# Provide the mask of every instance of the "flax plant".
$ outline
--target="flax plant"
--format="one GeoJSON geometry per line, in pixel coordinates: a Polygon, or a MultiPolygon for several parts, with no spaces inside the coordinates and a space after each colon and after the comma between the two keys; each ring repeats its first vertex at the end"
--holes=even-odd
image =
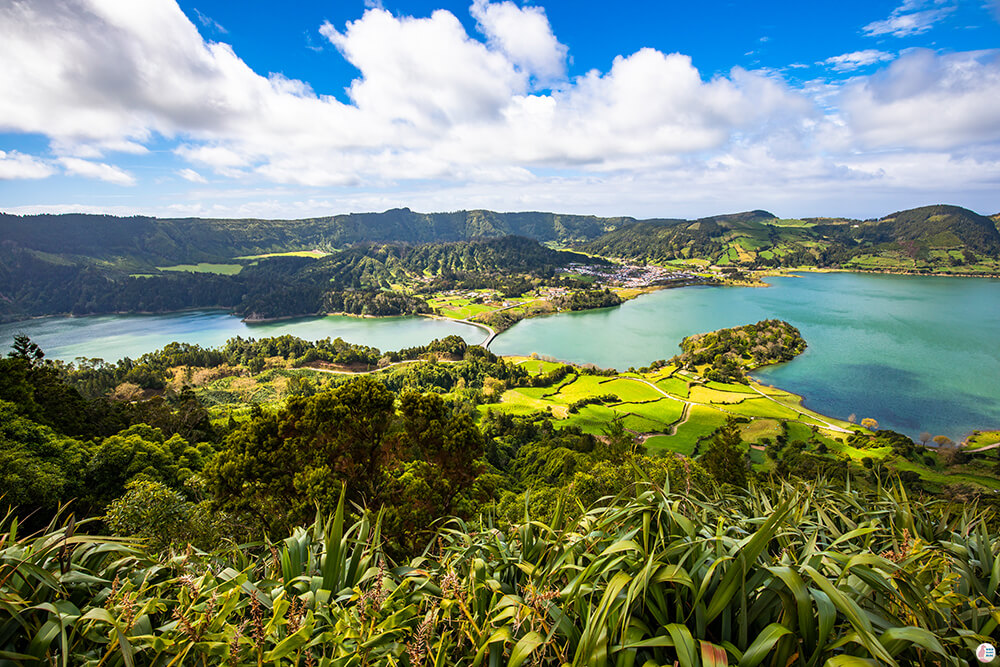
{"type": "Polygon", "coordinates": [[[71,517],[63,517],[38,534],[22,536],[13,514],[4,518],[0,540],[0,665],[283,665],[365,667],[570,665],[575,667],[740,666],[973,665],[975,645],[996,635],[1000,616],[1000,537],[988,530],[990,517],[971,506],[956,509],[941,501],[911,498],[899,484],[864,492],[816,481],[811,484],[769,483],[741,493],[677,494],[666,484],[643,483],[630,497],[605,498],[589,510],[560,503],[548,524],[525,516],[516,526],[497,526],[489,516],[475,522],[445,521],[423,554],[395,563],[381,550],[380,514],[359,510],[359,520],[347,522],[343,496],[335,512],[279,541],[225,547],[216,552],[150,553],[138,542],[80,534],[71,517]]]}

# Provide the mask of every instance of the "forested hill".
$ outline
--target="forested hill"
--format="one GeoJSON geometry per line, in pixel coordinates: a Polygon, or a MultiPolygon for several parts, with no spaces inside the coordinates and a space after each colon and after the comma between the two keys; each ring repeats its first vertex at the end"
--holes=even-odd
{"type": "Polygon", "coordinates": [[[703,258],[719,264],[739,264],[749,266],[844,266],[852,268],[902,268],[935,270],[941,268],[977,264],[985,259],[996,260],[1000,255],[1000,233],[995,220],[957,206],[935,205],[897,212],[879,219],[863,220],[820,218],[782,221],[764,210],[688,221],[641,221],[622,226],[581,247],[589,253],[632,260],[665,261],[684,258],[703,258]]]}
{"type": "Polygon", "coordinates": [[[900,211],[879,219],[859,220],[833,218],[779,219],[770,212],[758,210],[687,220],[672,218],[642,220],[626,217],[598,217],[536,212],[503,213],[481,210],[421,214],[407,209],[296,220],[224,219],[166,219],[75,214],[23,216],[0,214],[0,266],[12,251],[25,251],[46,263],[88,265],[108,274],[158,273],[157,267],[189,264],[234,262],[234,258],[278,252],[319,248],[326,251],[368,245],[452,243],[514,235],[578,248],[595,255],[651,262],[696,258],[719,264],[766,267],[808,265],[933,271],[969,267],[971,272],[992,273],[1000,256],[1000,215],[986,217],[957,206],[939,205],[900,211]]]}
{"type": "Polygon", "coordinates": [[[297,276],[301,279],[322,279],[340,287],[376,286],[389,289],[393,283],[403,283],[418,277],[466,272],[489,275],[524,273],[551,275],[557,267],[563,267],[573,262],[606,263],[605,260],[592,258],[575,252],[553,250],[525,237],[510,236],[501,238],[449,243],[432,243],[416,245],[400,244],[371,244],[359,245],[307,264],[297,276]]]}
{"type": "Polygon", "coordinates": [[[117,312],[155,312],[213,306],[231,308],[238,314],[260,318],[310,314],[331,311],[388,316],[429,310],[422,298],[381,291],[405,286],[412,288],[490,287],[515,296],[543,281],[560,281],[555,270],[572,262],[603,263],[574,252],[552,250],[531,239],[514,236],[461,242],[426,244],[360,244],[320,259],[308,257],[275,257],[246,262],[237,275],[218,275],[210,273],[170,272],[146,276],[122,276],[88,264],[76,264],[15,247],[0,247],[0,320],[59,313],[87,314],[117,312]]]}
{"type": "Polygon", "coordinates": [[[976,252],[996,254],[1000,251],[1000,235],[994,222],[989,218],[957,206],[935,205],[895,212],[878,220],[851,224],[816,225],[815,232],[843,242],[853,240],[861,244],[881,244],[892,243],[921,245],[931,248],[964,247],[976,252]]]}
{"type": "Polygon", "coordinates": [[[767,238],[770,234],[770,227],[777,218],[770,212],[757,210],[727,215],[720,215],[691,221],[674,219],[662,220],[638,221],[616,229],[583,246],[584,251],[604,256],[657,261],[686,257],[714,257],[727,251],[726,241],[740,233],[767,238]]]}
{"type": "Polygon", "coordinates": [[[413,243],[448,242],[515,235],[568,244],[590,240],[623,224],[634,222],[633,218],[605,218],[537,212],[501,213],[480,210],[445,213],[418,213],[405,208],[378,213],[354,214],[296,220],[224,219],[166,219],[77,214],[20,216],[0,214],[0,239],[24,248],[80,260],[85,259],[153,265],[228,261],[234,257],[295,249],[322,248],[328,250],[366,242],[398,242],[413,243]]]}

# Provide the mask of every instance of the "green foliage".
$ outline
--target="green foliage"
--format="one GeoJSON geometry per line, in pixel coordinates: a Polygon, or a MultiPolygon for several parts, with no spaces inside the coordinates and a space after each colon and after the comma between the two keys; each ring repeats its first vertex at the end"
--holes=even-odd
{"type": "Polygon", "coordinates": [[[87,495],[101,505],[120,495],[128,482],[138,477],[163,483],[174,488],[181,488],[185,481],[201,469],[211,449],[200,449],[191,445],[178,434],[168,438],[160,429],[144,424],[138,424],[105,439],[93,449],[86,468],[87,495]]]}
{"type": "Polygon", "coordinates": [[[607,307],[620,305],[623,301],[621,297],[606,288],[602,290],[598,289],[578,290],[572,291],[569,295],[555,299],[556,306],[573,311],[607,307]]]}
{"type": "Polygon", "coordinates": [[[634,260],[661,262],[679,259],[702,258],[721,265],[731,264],[742,256],[741,264],[753,267],[784,266],[841,266],[865,256],[888,259],[884,268],[907,268],[911,270],[933,270],[954,264],[931,256],[930,248],[961,249],[964,263],[976,260],[976,253],[994,258],[1000,256],[1000,234],[991,220],[959,207],[938,205],[898,212],[877,220],[811,219],[790,227],[763,210],[694,220],[666,220],[642,221],[623,225],[583,246],[588,253],[634,260]]]}
{"type": "Polygon", "coordinates": [[[484,443],[481,433],[468,414],[456,411],[436,393],[404,392],[399,398],[399,414],[396,409],[396,396],[384,383],[364,374],[313,396],[293,396],[282,409],[258,413],[227,437],[224,447],[205,470],[208,487],[221,509],[252,517],[270,534],[309,519],[317,506],[331,512],[344,486],[349,500],[360,505],[389,507],[385,525],[390,536],[409,546],[438,517],[471,511],[464,494],[473,487],[483,467],[484,443]]]}
{"type": "MultiPolygon", "coordinates": [[[[133,274],[137,263],[159,263],[149,253],[132,247],[108,261],[86,256],[89,249],[102,258],[107,249],[92,248],[87,240],[78,239],[75,251],[58,244],[70,256],[54,265],[30,250],[15,246],[0,247],[0,292],[15,297],[0,302],[0,317],[63,313],[81,314],[130,311],[157,312],[196,307],[224,307],[251,320],[334,312],[384,316],[431,312],[424,298],[392,290],[401,284],[439,290],[459,285],[500,289],[505,295],[519,295],[535,286],[524,276],[532,275],[558,283],[554,270],[575,261],[604,262],[577,254],[553,250],[532,239],[513,236],[456,242],[439,239],[419,245],[406,245],[407,235],[403,233],[391,243],[362,244],[322,258],[281,256],[255,260],[233,276],[204,273],[160,272],[149,264],[142,268],[155,272],[138,277],[133,274]],[[107,267],[126,261],[131,269],[119,272],[107,267]],[[441,278],[426,286],[427,275],[441,278]]],[[[27,242],[48,248],[49,240],[31,237],[27,242]]],[[[230,238],[231,253],[242,254],[238,240],[230,238]]],[[[0,216],[0,229],[12,220],[7,216],[0,216]]],[[[185,246],[184,252],[197,255],[203,251],[185,246]]],[[[9,226],[16,232],[25,231],[15,222],[9,226]]],[[[130,226],[122,225],[119,231],[127,236],[130,226]]]]}
{"type": "Polygon", "coordinates": [[[506,529],[454,521],[442,528],[427,555],[394,563],[380,552],[380,518],[365,512],[355,524],[346,520],[343,501],[329,518],[295,530],[281,542],[176,556],[102,537],[77,535],[71,522],[25,537],[8,517],[0,541],[0,659],[81,664],[382,665],[556,665],[677,664],[688,666],[729,664],[804,667],[845,664],[937,664],[972,667],[976,645],[995,636],[1000,595],[995,572],[1000,561],[1000,539],[974,507],[958,508],[907,497],[898,487],[864,494],[817,485],[767,485],[740,496],[673,492],[673,487],[639,484],[631,495],[605,500],[585,513],[559,500],[550,521],[528,515],[506,529]]]}
{"type": "Polygon", "coordinates": [[[708,380],[720,382],[746,382],[745,371],[764,365],[790,360],[805,350],[806,344],[797,328],[782,320],[764,320],[754,324],[724,329],[713,332],[686,337],[681,344],[683,353],[669,361],[692,369],[705,364],[711,366],[703,373],[708,380]]]}
{"type": "Polygon", "coordinates": [[[84,493],[84,488],[79,472],[88,458],[89,449],[86,444],[57,433],[50,428],[32,421],[18,413],[17,405],[0,400],[0,494],[0,504],[18,506],[25,515],[35,510],[53,514],[63,501],[84,493]]]}
{"type": "Polygon", "coordinates": [[[731,485],[742,489],[747,487],[747,472],[749,468],[749,461],[741,440],[738,423],[735,418],[729,417],[724,425],[718,429],[704,453],[697,461],[720,483],[731,485]]]}
{"type": "MultiPolygon", "coordinates": [[[[137,476],[126,485],[124,494],[110,503],[103,518],[105,523],[115,534],[127,537],[141,538],[153,549],[165,549],[171,546],[183,549],[190,544],[205,550],[216,549],[224,537],[244,536],[245,530],[224,513],[214,511],[208,501],[192,502],[183,493],[160,482],[137,476]]],[[[186,490],[193,484],[185,484],[186,490]]]]}
{"type": "Polygon", "coordinates": [[[578,412],[580,408],[590,405],[600,405],[612,403],[617,403],[621,401],[620,397],[615,394],[602,394],[604,395],[590,396],[575,401],[569,404],[568,413],[573,414],[578,412]]]}

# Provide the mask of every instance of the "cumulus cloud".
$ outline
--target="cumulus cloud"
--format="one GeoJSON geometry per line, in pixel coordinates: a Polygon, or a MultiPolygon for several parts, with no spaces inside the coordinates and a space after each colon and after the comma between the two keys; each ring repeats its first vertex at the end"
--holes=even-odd
{"type": "Polygon", "coordinates": [[[870,23],[862,29],[868,36],[889,35],[897,37],[903,37],[921,34],[929,30],[939,21],[954,10],[954,6],[942,6],[945,0],[934,0],[933,4],[938,6],[927,9],[920,9],[928,4],[926,0],[906,0],[893,11],[888,18],[870,23]]]}
{"type": "Polygon", "coordinates": [[[831,67],[834,71],[843,72],[850,71],[882,62],[890,61],[895,57],[891,54],[883,51],[872,49],[863,50],[847,53],[828,58],[818,64],[825,64],[831,67]]]}
{"type": "Polygon", "coordinates": [[[395,17],[385,10],[369,9],[362,18],[352,22],[341,32],[328,23],[319,29],[363,75],[350,86],[349,94],[355,105],[375,119],[407,123],[425,132],[483,118],[497,118],[512,95],[526,90],[526,79],[504,55],[469,37],[458,19],[448,11],[437,10],[428,18],[395,17]]]}
{"type": "Polygon", "coordinates": [[[543,8],[530,6],[520,7],[509,0],[493,3],[483,0],[475,0],[470,9],[471,16],[476,19],[478,28],[488,39],[490,45],[504,54],[517,68],[533,77],[542,84],[550,84],[564,78],[567,48],[556,39],[543,8]]]}
{"type": "Polygon", "coordinates": [[[136,181],[132,175],[115,166],[71,157],[61,157],[59,162],[69,174],[97,179],[118,185],[128,186],[135,185],[136,181]]]}
{"type": "MultiPolygon", "coordinates": [[[[359,73],[347,90],[348,102],[316,93],[306,82],[252,71],[227,44],[206,41],[173,0],[147,0],[140,5],[92,0],[12,0],[0,6],[0,131],[47,135],[53,159],[6,153],[0,173],[9,173],[14,160],[41,173],[56,170],[124,185],[136,183],[133,175],[113,165],[113,153],[143,154],[164,143],[185,165],[176,175],[199,184],[209,172],[245,186],[284,184],[337,191],[339,206],[420,205],[439,208],[490,205],[509,210],[519,205],[566,210],[569,205],[612,213],[626,205],[681,204],[685,197],[713,197],[720,191],[788,198],[788,186],[804,193],[834,192],[830,184],[888,182],[894,173],[906,173],[902,161],[877,168],[887,149],[918,152],[924,165],[933,154],[939,167],[965,176],[975,164],[996,183],[1000,93],[995,52],[944,54],[909,51],[881,72],[848,80],[809,82],[795,89],[776,72],[737,69],[705,79],[687,55],[646,48],[618,56],[605,67],[570,79],[566,73],[567,48],[557,40],[543,9],[504,1],[473,0],[469,11],[479,31],[470,34],[454,14],[440,9],[425,17],[395,16],[373,0],[361,17],[340,26],[325,24],[318,31],[359,73]]],[[[888,52],[871,49],[835,56],[822,62],[838,72],[891,61],[888,52]]],[[[949,8],[908,0],[889,18],[949,8]]],[[[262,213],[273,205],[299,212],[297,195],[258,201],[262,213]]]]}
{"type": "Polygon", "coordinates": [[[863,146],[952,150],[971,146],[983,148],[1000,140],[1000,107],[995,103],[1000,97],[1000,50],[939,55],[932,51],[920,49],[908,52],[892,63],[886,71],[848,85],[842,92],[840,105],[853,137],[863,146]]]}

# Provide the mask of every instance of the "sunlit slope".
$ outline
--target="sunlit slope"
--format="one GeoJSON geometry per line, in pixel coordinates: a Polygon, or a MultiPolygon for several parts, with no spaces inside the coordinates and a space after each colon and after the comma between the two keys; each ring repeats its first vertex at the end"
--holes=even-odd
{"type": "Polygon", "coordinates": [[[613,257],[658,262],[695,259],[704,259],[720,265],[767,266],[845,266],[859,268],[968,269],[974,272],[993,266],[1000,255],[1000,233],[994,220],[957,206],[936,205],[897,212],[883,218],[863,221],[833,218],[782,220],[765,211],[755,211],[690,221],[642,221],[621,227],[583,246],[586,252],[613,257]]]}

